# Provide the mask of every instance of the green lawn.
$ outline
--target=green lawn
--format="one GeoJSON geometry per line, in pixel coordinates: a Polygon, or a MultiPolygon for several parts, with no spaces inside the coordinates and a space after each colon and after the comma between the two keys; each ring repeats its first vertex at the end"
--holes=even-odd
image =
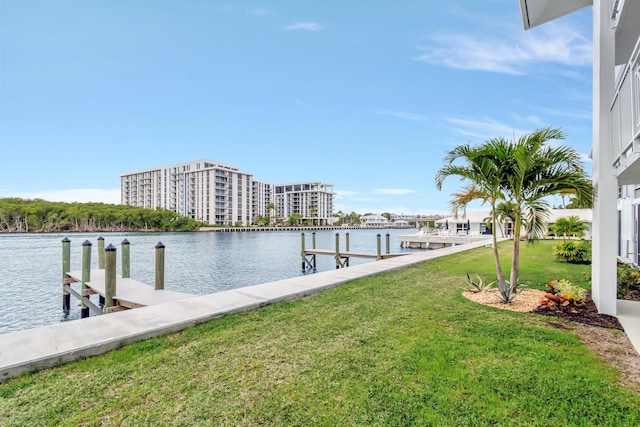
{"type": "MultiPolygon", "coordinates": [[[[582,345],[576,334],[550,327],[542,316],[495,309],[470,302],[461,296],[465,271],[494,280],[491,249],[480,248],[401,270],[361,279],[295,302],[279,303],[250,312],[232,315],[162,338],[145,341],[108,354],[8,381],[0,387],[0,423],[4,426],[45,425],[154,425],[240,425],[415,426],[531,426],[640,426],[640,395],[619,386],[619,373],[582,345]]],[[[565,278],[584,285],[589,266],[572,266],[554,261],[549,241],[535,246],[522,245],[522,283],[541,290],[550,277],[565,278]]],[[[508,241],[499,246],[507,252],[508,241]]]]}

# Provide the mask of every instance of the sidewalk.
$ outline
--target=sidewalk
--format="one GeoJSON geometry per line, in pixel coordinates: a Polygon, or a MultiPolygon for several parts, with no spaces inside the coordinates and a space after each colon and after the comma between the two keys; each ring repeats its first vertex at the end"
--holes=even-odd
{"type": "Polygon", "coordinates": [[[293,278],[272,282],[140,308],[61,323],[0,335],[0,381],[18,376],[24,373],[54,366],[87,357],[102,354],[127,344],[177,331],[228,314],[250,310],[284,300],[292,300],[334,287],[355,279],[398,269],[439,257],[483,246],[485,241],[422,252],[413,252],[406,255],[335,270],[298,276],[293,278]]]}

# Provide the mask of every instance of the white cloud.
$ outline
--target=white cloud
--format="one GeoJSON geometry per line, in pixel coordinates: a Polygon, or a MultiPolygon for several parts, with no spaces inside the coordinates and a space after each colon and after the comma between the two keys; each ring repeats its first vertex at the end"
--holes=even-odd
{"type": "Polygon", "coordinates": [[[356,195],[357,193],[353,191],[343,190],[335,190],[336,195],[336,199],[339,199],[352,197],[356,195]]]}
{"type": "Polygon", "coordinates": [[[387,116],[413,121],[426,121],[428,117],[417,114],[407,112],[403,111],[393,110],[378,110],[373,112],[376,114],[387,116]]]}
{"type": "Polygon", "coordinates": [[[382,195],[404,195],[411,194],[416,192],[416,190],[408,189],[388,189],[382,188],[380,189],[375,189],[373,190],[373,194],[382,195]]]}
{"type": "Polygon", "coordinates": [[[284,30],[288,31],[301,30],[314,31],[318,31],[326,27],[318,23],[312,22],[297,22],[292,24],[291,24],[284,27],[284,30]]]}
{"type": "Polygon", "coordinates": [[[453,68],[486,71],[517,75],[526,74],[528,70],[536,70],[530,65],[544,63],[577,66],[589,66],[592,61],[592,45],[590,39],[572,27],[551,22],[533,31],[523,31],[514,27],[506,29],[501,35],[481,38],[477,35],[465,34],[440,34],[432,38],[433,44],[429,46],[419,47],[422,53],[413,58],[417,61],[438,64],[453,68]]]}
{"type": "Polygon", "coordinates": [[[572,111],[556,109],[540,107],[535,107],[535,106],[531,107],[546,113],[557,116],[562,117],[578,119],[582,119],[591,121],[593,117],[591,111],[572,111]]]}
{"type": "Polygon", "coordinates": [[[114,204],[120,204],[121,200],[120,189],[113,189],[109,190],[103,189],[67,189],[65,190],[51,190],[36,192],[22,192],[0,191],[0,197],[16,197],[26,199],[41,199],[49,201],[66,202],[100,202],[114,204]]]}
{"type": "Polygon", "coordinates": [[[514,129],[512,126],[487,118],[483,120],[475,120],[452,117],[445,119],[458,127],[457,132],[468,137],[487,139],[501,136],[509,139],[514,137],[514,134],[517,137],[527,132],[527,131],[520,129],[514,129]]]}
{"type": "Polygon", "coordinates": [[[539,116],[531,114],[526,116],[523,116],[512,112],[511,116],[519,123],[532,124],[537,127],[543,127],[546,125],[545,124],[539,116]]]}
{"type": "Polygon", "coordinates": [[[249,9],[247,12],[248,14],[258,16],[268,16],[272,15],[271,11],[267,10],[269,9],[259,8],[252,8],[254,9],[249,9]]]}

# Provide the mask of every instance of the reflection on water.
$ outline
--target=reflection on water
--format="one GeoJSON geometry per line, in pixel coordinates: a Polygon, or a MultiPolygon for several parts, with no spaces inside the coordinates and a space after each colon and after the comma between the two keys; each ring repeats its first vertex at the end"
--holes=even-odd
{"type": "MultiPolygon", "coordinates": [[[[66,237],[71,240],[71,270],[80,270],[82,262],[82,243],[88,239],[92,244],[92,267],[97,269],[97,237],[104,237],[106,245],[113,244],[118,250],[118,274],[120,270],[120,243],[126,238],[130,243],[131,277],[139,281],[154,285],[155,245],[160,241],[165,244],[165,289],[201,295],[293,277],[301,275],[301,233],[296,231],[273,232],[218,233],[212,232],[182,233],[110,233],[22,234],[0,235],[0,333],[25,329],[66,320],[61,309],[62,239],[66,237]]],[[[376,253],[376,234],[382,234],[382,251],[385,251],[385,235],[389,232],[391,252],[411,251],[399,248],[398,235],[414,233],[414,229],[404,230],[349,230],[350,251],[376,253]]],[[[335,250],[335,230],[316,231],[316,248],[335,250]]],[[[317,256],[318,272],[335,269],[335,262],[331,256],[317,256]]],[[[72,297],[72,309],[68,319],[79,319],[78,301],[72,297]]],[[[305,232],[306,247],[311,248],[312,232],[305,232]]],[[[351,259],[350,264],[355,265],[374,261],[362,259],[351,259]]],[[[339,232],[341,250],[345,248],[345,232],[339,232]]]]}

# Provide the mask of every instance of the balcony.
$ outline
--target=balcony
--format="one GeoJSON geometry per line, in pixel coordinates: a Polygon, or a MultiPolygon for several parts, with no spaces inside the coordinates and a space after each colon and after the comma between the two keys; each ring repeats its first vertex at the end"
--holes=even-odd
{"type": "Polygon", "coordinates": [[[610,111],[611,129],[611,154],[619,184],[640,184],[640,37],[637,41],[629,62],[625,65],[620,74],[610,111]]]}

